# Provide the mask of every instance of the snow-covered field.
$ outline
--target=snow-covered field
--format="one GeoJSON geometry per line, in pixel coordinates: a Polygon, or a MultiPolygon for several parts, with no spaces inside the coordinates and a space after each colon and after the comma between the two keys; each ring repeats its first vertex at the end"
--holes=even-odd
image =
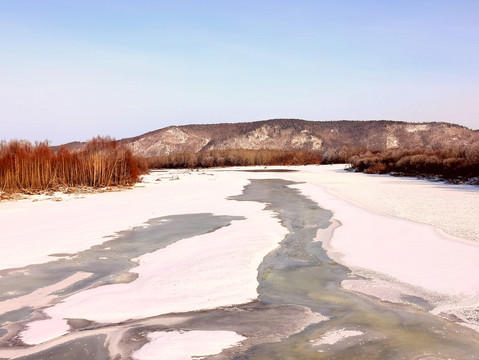
{"type": "MultiPolygon", "coordinates": [[[[120,231],[143,225],[150,219],[175,214],[210,213],[217,215],[241,216],[245,218],[214,232],[185,239],[136,259],[138,266],[131,271],[139,275],[135,281],[98,287],[74,294],[43,310],[48,318],[31,322],[21,336],[25,343],[38,344],[65,334],[69,329],[66,319],[85,319],[98,322],[111,323],[163,314],[193,311],[250,302],[257,297],[257,269],[264,256],[276,247],[286,234],[286,229],[262,203],[228,200],[230,196],[239,195],[251,179],[282,178],[300,183],[292,186],[324,208],[333,211],[334,224],[317,237],[323,239],[326,232],[332,232],[332,238],[324,243],[331,258],[349,267],[367,279],[362,281],[344,281],[343,287],[393,301],[399,301],[404,294],[424,297],[434,305],[437,313],[455,308],[478,308],[479,293],[479,188],[471,186],[457,186],[413,179],[358,174],[343,171],[343,166],[287,167],[297,172],[247,172],[231,169],[155,172],[145,177],[144,182],[129,190],[85,195],[55,195],[56,202],[44,196],[0,204],[1,254],[0,269],[12,269],[54,260],[51,254],[76,253],[113,237],[120,231]]],[[[47,306],[59,289],[89,276],[83,273],[18,300],[24,306],[47,306]]],[[[196,353],[192,346],[190,355],[213,354],[243,339],[240,335],[223,333],[225,341],[196,353]]],[[[197,339],[190,344],[201,344],[196,333],[154,333],[150,337],[154,344],[176,343],[169,338],[192,336],[197,339]]],[[[0,315],[15,307],[15,300],[0,301],[0,315]]],[[[148,358],[149,344],[135,354],[138,359],[148,358]]]]}

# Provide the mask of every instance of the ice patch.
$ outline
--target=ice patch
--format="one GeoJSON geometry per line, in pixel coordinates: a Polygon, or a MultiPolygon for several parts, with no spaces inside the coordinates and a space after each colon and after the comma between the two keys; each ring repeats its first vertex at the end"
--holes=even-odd
{"type": "Polygon", "coordinates": [[[313,340],[310,342],[314,347],[324,345],[333,345],[344,340],[348,338],[353,337],[359,336],[364,334],[363,332],[356,330],[347,330],[343,328],[341,329],[335,330],[325,333],[320,339],[315,341],[313,340]]]}
{"type": "Polygon", "coordinates": [[[170,332],[155,332],[148,334],[149,342],[140,349],[132,354],[132,358],[136,360],[169,359],[167,360],[181,360],[202,359],[206,356],[220,354],[223,349],[231,347],[246,339],[246,338],[234,332],[228,331],[193,331],[183,332],[174,331],[170,332]]]}

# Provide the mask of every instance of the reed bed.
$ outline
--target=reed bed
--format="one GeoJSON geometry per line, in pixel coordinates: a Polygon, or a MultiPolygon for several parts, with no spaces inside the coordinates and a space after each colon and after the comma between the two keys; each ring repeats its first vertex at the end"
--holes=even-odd
{"type": "Polygon", "coordinates": [[[138,164],[138,159],[134,157],[128,148],[109,138],[98,137],[89,141],[80,151],[71,151],[62,146],[56,153],[46,142],[39,142],[32,144],[27,141],[17,140],[0,143],[0,191],[7,193],[16,192],[33,192],[63,188],[88,186],[90,187],[125,186],[139,182],[140,170],[138,164]]]}

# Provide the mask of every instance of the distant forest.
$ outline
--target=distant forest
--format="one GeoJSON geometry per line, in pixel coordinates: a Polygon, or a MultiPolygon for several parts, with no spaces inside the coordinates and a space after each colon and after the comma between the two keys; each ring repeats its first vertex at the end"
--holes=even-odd
{"type": "Polygon", "coordinates": [[[148,158],[147,161],[149,168],[204,168],[219,167],[238,166],[297,165],[322,164],[322,155],[316,152],[298,151],[291,151],[264,149],[260,150],[246,149],[231,149],[229,150],[211,150],[201,151],[196,153],[188,152],[148,158]]]}

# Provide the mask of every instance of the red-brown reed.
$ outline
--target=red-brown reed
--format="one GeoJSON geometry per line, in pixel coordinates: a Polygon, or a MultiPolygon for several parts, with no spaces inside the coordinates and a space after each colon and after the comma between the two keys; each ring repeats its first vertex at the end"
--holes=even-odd
{"type": "Polygon", "coordinates": [[[71,151],[62,146],[56,153],[46,142],[38,142],[32,145],[29,141],[17,140],[0,143],[0,191],[7,192],[16,192],[50,190],[60,187],[78,187],[85,186],[96,187],[132,185],[139,180],[140,172],[137,161],[128,148],[109,138],[97,137],[88,142],[81,151],[71,151]]]}

